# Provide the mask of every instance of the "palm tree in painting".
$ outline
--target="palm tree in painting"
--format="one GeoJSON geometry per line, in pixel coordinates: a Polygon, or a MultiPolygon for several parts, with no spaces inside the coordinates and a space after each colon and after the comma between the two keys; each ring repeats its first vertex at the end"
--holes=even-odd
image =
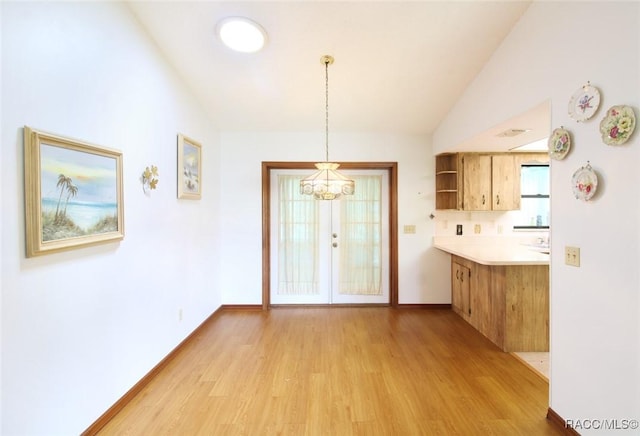
{"type": "Polygon", "coordinates": [[[63,174],[59,174],[58,179],[57,185],[55,186],[61,190],[55,213],[55,220],[57,220],[59,216],[59,210],[61,202],[62,197],[64,193],[72,182],[71,178],[66,176],[63,174]]]}
{"type": "Polygon", "coordinates": [[[66,213],[67,207],[69,200],[71,197],[75,197],[78,191],[78,187],[75,185],[71,183],[71,179],[68,180],[70,181],[67,187],[67,194],[66,201],[64,206],[64,210],[62,214],[62,216],[66,217],[66,213]]]}

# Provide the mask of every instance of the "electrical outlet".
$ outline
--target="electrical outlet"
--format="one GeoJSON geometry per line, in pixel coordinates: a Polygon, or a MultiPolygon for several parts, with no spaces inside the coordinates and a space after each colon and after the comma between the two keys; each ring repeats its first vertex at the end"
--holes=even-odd
{"type": "Polygon", "coordinates": [[[456,235],[462,235],[463,233],[463,228],[462,224],[457,224],[456,227],[456,235]]]}
{"type": "Polygon", "coordinates": [[[178,311],[178,320],[181,321],[183,320],[183,310],[181,307],[178,311]]]}
{"type": "Polygon", "coordinates": [[[479,224],[475,224],[474,227],[474,233],[478,234],[481,233],[481,225],[479,224]]]}
{"type": "Polygon", "coordinates": [[[577,267],[580,267],[580,248],[576,247],[565,246],[565,264],[577,267]]]}

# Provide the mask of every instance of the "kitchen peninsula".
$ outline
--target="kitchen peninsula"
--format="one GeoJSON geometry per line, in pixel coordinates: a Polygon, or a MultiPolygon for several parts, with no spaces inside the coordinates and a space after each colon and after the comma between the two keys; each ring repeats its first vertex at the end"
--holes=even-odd
{"type": "Polygon", "coordinates": [[[434,242],[435,247],[451,255],[452,308],[459,315],[504,351],[549,351],[549,255],[517,243],[475,243],[453,238],[436,238],[434,242]]]}

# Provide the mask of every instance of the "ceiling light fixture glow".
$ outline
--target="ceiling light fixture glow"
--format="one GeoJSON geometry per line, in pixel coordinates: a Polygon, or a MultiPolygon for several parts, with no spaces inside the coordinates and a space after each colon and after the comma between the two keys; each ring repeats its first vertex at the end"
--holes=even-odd
{"type": "Polygon", "coordinates": [[[228,47],[235,51],[246,53],[254,53],[262,49],[266,42],[267,36],[266,32],[260,25],[249,19],[244,17],[229,17],[220,21],[217,26],[217,33],[221,41],[228,47]]]}

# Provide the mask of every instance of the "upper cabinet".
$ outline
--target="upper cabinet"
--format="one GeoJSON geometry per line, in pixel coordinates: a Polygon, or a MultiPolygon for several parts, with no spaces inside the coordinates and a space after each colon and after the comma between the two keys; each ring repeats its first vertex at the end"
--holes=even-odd
{"type": "Polygon", "coordinates": [[[492,169],[491,156],[480,154],[464,154],[462,158],[463,164],[463,180],[462,209],[472,211],[491,210],[492,174],[492,169]]]}
{"type": "MultiPolygon", "coordinates": [[[[457,153],[455,154],[444,154],[436,156],[436,209],[447,209],[473,211],[493,210],[498,211],[518,210],[520,206],[520,166],[524,157],[516,153],[457,153]]],[[[527,154],[527,160],[537,156],[539,160],[549,159],[544,152],[539,154],[527,154]]]]}
{"type": "Polygon", "coordinates": [[[454,153],[441,154],[436,156],[436,169],[435,179],[436,201],[436,210],[449,209],[458,210],[462,209],[462,155],[454,153]]]}
{"type": "Polygon", "coordinates": [[[492,172],[491,176],[492,186],[492,210],[506,211],[507,210],[516,210],[520,209],[521,190],[520,173],[520,166],[517,160],[513,154],[491,155],[492,163],[492,172]]]}

